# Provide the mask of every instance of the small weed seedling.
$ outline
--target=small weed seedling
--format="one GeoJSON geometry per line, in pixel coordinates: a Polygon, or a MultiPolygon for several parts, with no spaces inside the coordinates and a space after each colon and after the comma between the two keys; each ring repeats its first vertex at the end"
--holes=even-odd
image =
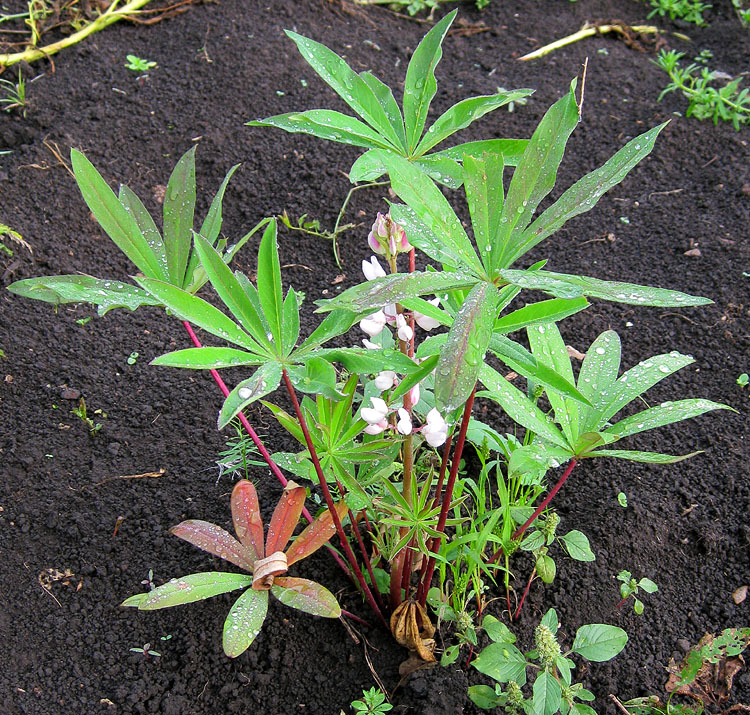
{"type": "Polygon", "coordinates": [[[7,112],[18,110],[26,117],[28,101],[26,95],[26,83],[24,78],[19,70],[17,82],[13,82],[10,80],[0,78],[0,105],[3,105],[3,110],[7,112]]]}
{"type": "Polygon", "coordinates": [[[702,67],[695,62],[682,69],[679,62],[685,53],[661,50],[654,63],[668,74],[671,81],[658,97],[658,102],[668,93],[680,91],[689,101],[686,117],[694,116],[700,120],[711,119],[717,125],[719,120],[731,122],[738,131],[741,124],[750,124],[750,94],[748,89],[739,89],[742,76],[734,78],[718,89],[710,85],[716,80],[726,78],[725,74],[702,67]]]}
{"type": "Polygon", "coordinates": [[[510,713],[536,713],[552,715],[558,712],[586,715],[594,712],[591,708],[577,701],[593,702],[595,696],[579,683],[573,683],[571,675],[576,663],[568,656],[575,654],[594,662],[608,661],[622,650],[628,639],[626,632],[619,627],[603,624],[584,625],[577,630],[572,649],[563,653],[556,636],[559,626],[556,610],[549,609],[535,630],[535,648],[524,654],[514,645],[516,638],[504,624],[489,616],[485,618],[485,630],[493,642],[485,648],[472,663],[477,670],[498,682],[494,688],[485,685],[471,686],[468,693],[471,700],[481,709],[493,709],[501,705],[510,713]],[[525,697],[523,689],[527,684],[527,671],[530,667],[535,675],[531,697],[525,697]]]}
{"type": "MultiPolygon", "coordinates": [[[[95,435],[102,429],[103,425],[102,423],[95,423],[93,419],[88,416],[87,407],[84,398],[81,397],[77,408],[73,408],[71,412],[87,425],[91,435],[95,435]]],[[[97,409],[93,413],[104,419],[108,416],[101,409],[97,409]]]]}
{"type": "Polygon", "coordinates": [[[372,687],[368,690],[363,690],[362,700],[356,700],[351,703],[352,710],[359,715],[381,715],[392,710],[393,706],[385,702],[386,696],[379,688],[372,687]]]}
{"type": "Polygon", "coordinates": [[[135,72],[142,73],[148,72],[148,71],[157,67],[157,63],[154,61],[150,61],[143,59],[131,54],[126,56],[126,62],[125,67],[130,70],[135,72]]]}
{"type": "Polygon", "coordinates": [[[623,492],[619,492],[617,495],[617,500],[619,504],[622,508],[627,508],[628,506],[628,500],[626,494],[623,492]]]}
{"type": "Polygon", "coordinates": [[[157,651],[151,649],[151,643],[146,643],[141,647],[134,647],[130,648],[130,652],[139,653],[143,654],[143,656],[147,658],[152,657],[161,657],[161,653],[157,651]]]}
{"type": "Polygon", "coordinates": [[[680,20],[700,26],[707,26],[702,13],[713,7],[698,0],[649,0],[653,10],[646,16],[650,19],[656,15],[663,17],[669,15],[671,21],[680,20]]]}
{"type": "MultiPolygon", "coordinates": [[[[246,589],[232,607],[225,621],[223,632],[223,647],[227,657],[237,657],[249,647],[260,631],[267,613],[269,591],[284,604],[310,614],[330,618],[339,618],[341,610],[334,596],[321,585],[307,579],[282,576],[292,564],[308,556],[328,542],[336,530],[329,510],[325,510],[298,536],[287,550],[283,552],[299,521],[306,494],[305,489],[289,481],[273,515],[266,538],[264,534],[256,489],[251,482],[244,480],[237,483],[231,495],[232,518],[239,541],[219,526],[201,520],[187,520],[172,528],[171,533],[215,556],[226,560],[253,575],[216,572],[196,573],[174,579],[148,592],[135,595],[125,600],[122,605],[149,611],[193,602],[239,589],[246,589]]],[[[340,520],[346,513],[346,503],[342,500],[335,506],[340,520]]]]}
{"type": "Polygon", "coordinates": [[[750,376],[746,373],[741,373],[737,379],[736,382],[739,386],[743,387],[747,386],[750,382],[750,376]]]}
{"type": "Polygon", "coordinates": [[[737,16],[743,27],[747,28],[750,27],[750,6],[746,0],[732,0],[732,4],[735,9],[737,16]]]}
{"type": "Polygon", "coordinates": [[[126,361],[128,365],[133,365],[136,363],[139,356],[139,352],[134,351],[132,352],[131,352],[126,361]]]}
{"type": "Polygon", "coordinates": [[[654,593],[658,590],[658,586],[648,578],[644,577],[637,581],[628,570],[623,570],[617,576],[617,580],[622,582],[620,588],[621,601],[617,604],[616,608],[620,608],[627,600],[632,595],[634,599],[633,607],[636,614],[641,615],[644,609],[644,605],[637,597],[638,592],[642,589],[645,593],[654,593]]]}

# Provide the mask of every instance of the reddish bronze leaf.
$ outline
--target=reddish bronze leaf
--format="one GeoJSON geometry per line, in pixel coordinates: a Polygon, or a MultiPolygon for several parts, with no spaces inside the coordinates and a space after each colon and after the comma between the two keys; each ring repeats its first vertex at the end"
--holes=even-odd
{"type": "Polygon", "coordinates": [[[294,531],[300,518],[306,495],[306,490],[291,481],[288,482],[273,514],[268,533],[266,551],[269,555],[277,551],[283,551],[294,531]]]}
{"type": "MultiPolygon", "coordinates": [[[[316,518],[314,522],[305,528],[286,552],[288,565],[307,557],[329,541],[336,532],[335,524],[329,510],[325,510],[316,518]]],[[[341,521],[348,510],[346,504],[342,499],[335,507],[341,521]]]]}
{"type": "Polygon", "coordinates": [[[235,531],[241,543],[248,549],[252,551],[257,559],[264,559],[264,532],[261,514],[256,490],[251,481],[241,480],[234,487],[231,498],[231,509],[235,531]]]}
{"type": "Polygon", "coordinates": [[[252,572],[256,560],[255,555],[251,549],[247,548],[224,529],[214,524],[199,520],[187,520],[169,529],[172,534],[196,546],[201,549],[232,563],[247,571],[252,572]]]}

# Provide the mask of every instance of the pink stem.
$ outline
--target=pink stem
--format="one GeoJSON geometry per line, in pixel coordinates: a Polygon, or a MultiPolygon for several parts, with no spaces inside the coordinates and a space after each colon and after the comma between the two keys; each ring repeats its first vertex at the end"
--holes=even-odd
{"type": "Polygon", "coordinates": [[[515,613],[512,618],[513,621],[518,618],[520,614],[523,604],[529,592],[531,584],[536,573],[536,568],[534,568],[528,581],[520,602],[515,613]]]}

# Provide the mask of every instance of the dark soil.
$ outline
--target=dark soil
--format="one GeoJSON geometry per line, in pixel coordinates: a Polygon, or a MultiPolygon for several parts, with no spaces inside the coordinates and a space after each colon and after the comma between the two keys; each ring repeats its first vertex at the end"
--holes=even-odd
{"type": "MultiPolygon", "coordinates": [[[[483,682],[476,672],[456,667],[419,672],[397,690],[398,666],[407,654],[377,627],[364,630],[356,643],[338,622],[311,618],[274,603],[260,637],[245,655],[230,661],[221,651],[221,627],[232,595],[177,609],[145,614],[118,607],[123,598],[144,589],[150,569],[157,585],[177,575],[220,566],[167,533],[170,526],[189,516],[227,525],[230,481],[216,479],[215,461],[226,437],[214,428],[221,397],[208,375],[149,367],[151,358],[190,343],[181,326],[157,309],[119,310],[79,326],[94,311],[84,306],[53,307],[0,293],[0,464],[0,604],[0,711],[4,713],[302,713],[336,715],[373,683],[368,658],[398,706],[394,712],[450,714],[478,712],[465,696],[467,684],[483,682]],[[103,427],[95,436],[70,411],[79,392],[103,427]],[[50,568],[72,574],[44,588],[39,580],[50,568]],[[128,649],[147,643],[163,655],[147,658],[128,649]],[[120,478],[165,469],[160,477],[120,478]]],[[[467,95],[491,93],[499,86],[536,89],[527,106],[492,113],[465,132],[465,138],[525,137],[589,57],[583,120],[573,136],[559,175],[561,190],[643,130],[671,117],[652,154],[596,206],[535,251],[534,259],[550,256],[552,269],[683,290],[715,300],[709,307],[672,312],[597,302],[562,325],[566,341],[582,350],[605,328],[621,333],[627,367],[652,354],[676,350],[694,355],[697,362],[650,392],[649,402],[700,395],[738,410],[714,413],[640,440],[637,447],[676,453],[705,450],[701,456],[668,468],[600,461],[580,467],[555,501],[564,525],[588,533],[598,560],[588,565],[559,558],[557,580],[549,588],[535,582],[517,630],[525,648],[542,612],[555,606],[567,644],[583,622],[612,622],[629,630],[630,643],[610,664],[585,664],[578,673],[603,710],[612,708],[608,693],[624,699],[663,691],[666,663],[705,633],[750,623],[748,600],[736,606],[731,593],[750,580],[750,488],[746,431],[748,392],[735,382],[748,368],[750,131],[682,118],[686,103],[674,93],[656,103],[666,76],[649,61],[653,56],[606,36],[585,41],[528,64],[515,58],[598,17],[644,22],[647,7],[631,0],[496,0],[482,13],[463,5],[459,21],[482,32],[450,34],[445,43],[434,114],[467,95]],[[628,607],[616,612],[616,573],[625,568],[660,585],[639,618],[628,607]],[[614,500],[620,490],[628,494],[627,510],[614,500]]],[[[225,199],[225,234],[237,238],[263,217],[287,210],[332,225],[348,186],[345,175],[357,151],[297,135],[243,126],[248,119],[310,107],[340,107],[339,100],[303,62],[283,28],[314,37],[398,88],[411,53],[427,26],[382,10],[323,0],[302,2],[223,0],[191,7],[185,14],[149,27],[120,23],[76,47],[24,71],[33,76],[27,117],[0,115],[0,177],[0,218],[33,246],[33,256],[7,240],[15,256],[0,255],[2,284],[30,276],[79,272],[125,280],[132,268],[91,218],[72,178],[49,149],[81,148],[111,183],[126,182],[156,213],[158,192],[178,157],[196,142],[201,213],[229,167],[242,162],[225,199]],[[123,66],[128,53],[159,62],[142,81],[123,66]]],[[[283,232],[280,244],[285,281],[306,292],[309,302],[358,282],[368,224],[382,204],[376,189],[357,195],[347,217],[364,225],[342,238],[343,283],[326,242],[283,232]]],[[[733,75],[750,68],[750,37],[733,17],[729,0],[715,0],[708,29],[660,24],[690,34],[693,44],[672,43],[692,55],[711,49],[711,66],[733,75]]],[[[329,586],[348,610],[369,619],[368,611],[326,552],[320,552],[297,571],[329,586]]],[[[291,447],[267,413],[253,410],[251,420],[276,449],[291,447]]],[[[268,510],[281,489],[265,469],[253,471],[268,510]]],[[[746,670],[736,678],[733,701],[750,702],[750,676],[746,670]]],[[[241,269],[253,272],[255,241],[236,260],[241,269]]],[[[504,618],[500,592],[490,610],[504,618]]],[[[516,569],[523,580],[530,566],[520,560],[516,569]]]]}

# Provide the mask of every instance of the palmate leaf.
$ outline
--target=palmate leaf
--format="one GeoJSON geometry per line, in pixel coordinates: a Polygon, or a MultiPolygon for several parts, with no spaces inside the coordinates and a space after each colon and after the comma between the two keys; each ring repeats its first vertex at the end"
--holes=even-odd
{"type": "Polygon", "coordinates": [[[685,455],[670,455],[659,453],[624,450],[604,450],[600,449],[581,455],[581,458],[606,457],[617,458],[636,462],[654,464],[673,464],[703,453],[699,450],[685,455]]]}
{"type": "Polygon", "coordinates": [[[146,594],[138,594],[122,602],[122,606],[136,607],[140,610],[156,610],[194,602],[242,588],[246,588],[252,584],[252,576],[247,575],[221,572],[203,572],[172,579],[165,584],[154,589],[146,594]]]}
{"type": "Polygon", "coordinates": [[[282,603],[297,610],[317,616],[329,618],[339,618],[341,614],[341,609],[334,595],[320,584],[303,578],[285,577],[276,577],[270,592],[282,603]]]}
{"type": "Polygon", "coordinates": [[[255,554],[258,559],[265,558],[264,530],[257,493],[254,484],[248,480],[240,480],[233,489],[230,502],[235,533],[244,547],[255,554]]]}
{"type": "Polygon", "coordinates": [[[522,233],[508,259],[508,266],[548,236],[557,231],[570,219],[593,208],[601,196],[614,186],[620,183],[633,168],[652,151],[656,138],[667,123],[663,123],[630,141],[601,167],[582,178],[571,187],[550,207],[546,210],[522,233]]]}
{"type": "Polygon", "coordinates": [[[690,295],[677,291],[614,281],[606,281],[589,277],[557,273],[540,270],[531,271],[504,269],[499,272],[501,279],[510,284],[523,288],[542,291],[561,298],[574,298],[582,296],[594,297],[621,303],[657,307],[681,307],[705,305],[714,302],[708,299],[690,295]]]}
{"type": "Polygon", "coordinates": [[[459,273],[416,272],[410,273],[398,273],[375,279],[348,289],[334,299],[317,301],[319,307],[316,312],[325,312],[340,308],[359,313],[377,310],[388,304],[397,303],[406,298],[432,294],[464,288],[470,288],[479,281],[476,277],[459,273]]]}
{"type": "Polygon", "coordinates": [[[573,299],[552,299],[529,304],[499,318],[495,321],[494,332],[502,334],[516,331],[531,326],[556,322],[585,309],[588,305],[588,301],[584,298],[577,298],[573,299]]]}
{"type": "Polygon", "coordinates": [[[164,245],[168,267],[170,282],[179,287],[185,284],[185,274],[192,245],[192,233],[196,195],[195,166],[195,145],[190,150],[183,155],[176,165],[169,179],[163,203],[164,245]]]}
{"type": "Polygon", "coordinates": [[[234,658],[242,654],[252,643],[259,633],[265,620],[268,606],[268,590],[256,590],[249,588],[234,603],[225,621],[223,631],[223,650],[228,657],[234,658]]]}
{"type": "Polygon", "coordinates": [[[474,388],[492,335],[492,330],[497,311],[498,291],[492,283],[480,283],[475,286],[466,298],[451,327],[443,350],[437,365],[434,392],[436,405],[441,412],[450,412],[466,402],[474,388]]]}
{"type": "Polygon", "coordinates": [[[113,308],[126,308],[132,311],[143,305],[162,305],[159,300],[140,288],[130,284],[83,275],[63,275],[25,279],[15,282],[8,287],[9,291],[18,295],[58,305],[60,304],[86,302],[97,306],[99,315],[103,315],[113,308]]]}
{"type": "Polygon", "coordinates": [[[370,71],[362,71],[359,75],[369,87],[376,98],[382,107],[389,122],[399,140],[400,145],[406,148],[406,141],[403,117],[394,97],[391,88],[386,85],[370,71]]]}
{"type": "Polygon", "coordinates": [[[267,356],[232,348],[216,347],[203,347],[183,349],[162,355],[154,359],[151,365],[176,367],[189,369],[206,370],[245,366],[261,365],[269,360],[267,356]]]}
{"type": "Polygon", "coordinates": [[[458,11],[454,10],[434,26],[420,42],[409,63],[405,79],[403,104],[407,141],[407,151],[411,154],[417,145],[424,129],[430,104],[437,90],[437,86],[434,71],[442,56],[442,42],[458,11]]]}
{"type": "Polygon", "coordinates": [[[252,377],[241,382],[232,390],[223,403],[218,419],[218,429],[222,429],[240,412],[252,403],[276,390],[281,382],[282,374],[282,366],[277,362],[267,362],[258,368],[252,377]]]}
{"type": "Polygon", "coordinates": [[[252,571],[256,560],[256,552],[241,543],[225,530],[217,525],[201,520],[190,519],[182,522],[170,529],[170,533],[213,555],[228,561],[247,571],[252,571]]]}
{"type": "Polygon", "coordinates": [[[281,352],[283,343],[282,338],[283,292],[281,278],[281,272],[277,246],[277,230],[275,221],[271,221],[265,231],[260,244],[258,256],[257,281],[257,287],[258,295],[264,316],[269,325],[278,352],[281,352]]]}
{"type": "Polygon", "coordinates": [[[169,276],[169,270],[164,243],[161,235],[153,219],[138,196],[127,186],[121,184],[118,197],[120,202],[128,213],[132,216],[150,248],[154,253],[165,274],[169,276]]]}
{"type": "Polygon", "coordinates": [[[119,201],[117,197],[90,161],[80,152],[71,149],[71,164],[81,193],[87,205],[105,232],[142,273],[150,277],[167,280],[167,275],[154,252],[140,231],[134,218],[119,201]]]}
{"type": "Polygon", "coordinates": [[[504,165],[502,156],[489,154],[479,159],[465,154],[464,161],[464,187],[471,216],[472,226],[481,261],[486,269],[491,269],[490,254],[492,250],[492,239],[497,231],[504,201],[503,180],[504,165]]]}
{"type": "Polygon", "coordinates": [[[360,374],[370,374],[386,370],[391,370],[405,374],[410,374],[418,371],[418,365],[411,359],[399,351],[390,349],[371,350],[364,348],[350,347],[352,348],[321,348],[308,355],[305,359],[312,358],[323,358],[327,361],[341,363],[348,371],[360,374]]]}

